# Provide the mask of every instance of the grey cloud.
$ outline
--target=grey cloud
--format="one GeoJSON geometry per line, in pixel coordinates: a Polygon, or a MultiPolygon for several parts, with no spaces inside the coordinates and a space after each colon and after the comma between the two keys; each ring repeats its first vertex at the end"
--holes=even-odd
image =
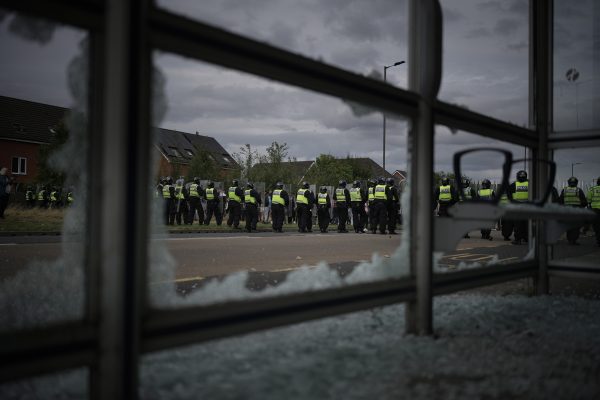
{"type": "Polygon", "coordinates": [[[464,15],[455,9],[453,8],[449,8],[445,2],[442,2],[443,15],[443,19],[444,23],[449,23],[453,24],[464,20],[465,19],[464,15]]]}
{"type": "Polygon", "coordinates": [[[529,48],[529,44],[526,42],[519,42],[515,43],[512,43],[507,45],[507,49],[516,51],[520,51],[525,50],[529,48]]]}
{"type": "Polygon", "coordinates": [[[41,19],[28,17],[27,15],[16,14],[9,23],[9,31],[25,39],[37,42],[41,44],[46,44],[51,41],[58,24],[56,23],[41,19]]]}
{"type": "Polygon", "coordinates": [[[468,31],[464,36],[467,39],[474,39],[484,37],[489,37],[492,35],[488,28],[479,27],[481,28],[476,28],[468,31]]]}
{"type": "Polygon", "coordinates": [[[273,23],[270,30],[271,32],[270,36],[273,38],[273,44],[274,44],[283,48],[289,48],[293,49],[298,47],[297,42],[297,38],[296,33],[294,28],[283,22],[278,20],[273,23]]]}
{"type": "Polygon", "coordinates": [[[523,24],[519,20],[513,19],[501,19],[497,21],[494,27],[494,33],[505,36],[512,34],[523,24]]]}

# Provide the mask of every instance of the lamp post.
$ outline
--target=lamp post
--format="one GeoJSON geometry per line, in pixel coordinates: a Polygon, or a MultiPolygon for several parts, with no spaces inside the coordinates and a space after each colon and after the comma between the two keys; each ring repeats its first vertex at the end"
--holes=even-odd
{"type": "Polygon", "coordinates": [[[571,172],[572,170],[571,177],[575,176],[574,175],[574,166],[576,165],[580,165],[584,163],[578,162],[576,163],[571,163],[571,172]]]}
{"type": "MultiPolygon", "coordinates": [[[[386,167],[386,165],[385,167],[386,161],[386,115],[384,110],[383,115],[383,166],[384,172],[386,167]]],[[[401,65],[402,64],[406,62],[404,61],[398,61],[400,62],[396,62],[393,64],[388,66],[384,66],[384,82],[386,82],[387,73],[387,69],[390,68],[401,65]]]]}

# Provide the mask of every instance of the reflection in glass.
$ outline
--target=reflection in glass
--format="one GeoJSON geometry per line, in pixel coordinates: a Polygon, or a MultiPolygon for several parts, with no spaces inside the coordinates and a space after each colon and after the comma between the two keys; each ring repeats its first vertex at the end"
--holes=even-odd
{"type": "Polygon", "coordinates": [[[553,110],[554,120],[554,127],[556,131],[588,130],[600,127],[600,4],[593,0],[576,0],[567,2],[554,2],[554,106],[553,110]]]}
{"type": "Polygon", "coordinates": [[[444,19],[443,78],[439,97],[443,100],[520,126],[528,126],[528,66],[529,36],[528,27],[529,1],[521,0],[509,2],[474,2],[467,0],[441,1],[444,19]]]}
{"type": "MultiPolygon", "coordinates": [[[[172,12],[201,20],[206,23],[239,34],[357,73],[370,76],[376,79],[383,79],[384,67],[407,59],[408,24],[407,19],[407,1],[386,0],[362,1],[276,0],[231,2],[216,0],[207,0],[200,2],[192,2],[185,0],[157,0],[158,5],[172,12]]],[[[402,66],[387,72],[387,82],[393,85],[407,88],[407,66],[402,66]]]]}
{"type": "Polygon", "coordinates": [[[82,399],[89,398],[88,378],[89,370],[81,368],[80,369],[45,375],[4,384],[0,384],[0,396],[3,400],[32,399],[82,399]]]}
{"type": "MultiPolygon", "coordinates": [[[[386,172],[382,167],[382,115],[370,108],[249,75],[164,53],[155,53],[155,62],[161,78],[155,81],[155,96],[165,103],[155,102],[155,113],[164,115],[163,119],[155,118],[155,171],[151,182],[154,211],[151,252],[152,268],[150,283],[153,304],[161,307],[174,304],[207,303],[319,289],[400,276],[408,273],[407,240],[408,193],[406,165],[406,121],[388,113],[387,123],[386,172]],[[401,234],[372,234],[366,203],[370,179],[391,180],[397,195],[383,209],[398,218],[395,229],[401,234]],[[318,199],[323,190],[332,206],[327,209],[327,198],[323,198],[325,210],[319,211],[318,199]],[[287,191],[287,204],[282,193],[276,190],[287,191]],[[339,184],[344,180],[347,193],[339,184]],[[275,201],[284,203],[276,208],[275,201]]],[[[385,232],[393,232],[392,222],[382,219],[385,232]]]]}
{"type": "Polygon", "coordinates": [[[88,45],[86,33],[50,22],[17,14],[6,13],[0,24],[0,43],[5,55],[0,66],[0,117],[3,128],[0,134],[0,146],[3,150],[0,163],[7,168],[11,183],[8,208],[0,226],[0,231],[15,233],[0,238],[0,330],[29,327],[51,322],[75,319],[83,317],[84,301],[84,242],[86,227],[87,164],[87,105],[88,45]]]}

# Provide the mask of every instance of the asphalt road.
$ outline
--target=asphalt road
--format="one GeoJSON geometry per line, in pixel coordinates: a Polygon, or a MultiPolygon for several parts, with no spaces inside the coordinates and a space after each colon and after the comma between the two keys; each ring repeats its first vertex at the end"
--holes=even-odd
{"type": "MultiPolygon", "coordinates": [[[[180,291],[184,293],[209,281],[237,271],[251,270],[248,287],[258,290],[266,285],[281,282],[289,271],[304,265],[315,265],[321,261],[325,261],[342,275],[349,273],[356,264],[363,260],[370,260],[374,252],[384,257],[391,255],[400,244],[402,235],[340,234],[331,232],[327,234],[315,233],[310,234],[288,233],[281,234],[269,233],[255,233],[251,234],[235,233],[176,234],[151,240],[164,243],[174,257],[176,266],[175,280],[180,291]]],[[[0,280],[14,275],[33,261],[50,261],[59,258],[62,250],[60,236],[17,236],[13,237],[0,237],[0,280]]],[[[527,246],[515,246],[502,240],[498,232],[493,231],[494,241],[480,239],[477,232],[471,233],[472,239],[462,239],[456,251],[444,255],[440,262],[442,268],[454,269],[460,263],[487,262],[498,256],[500,263],[512,263],[521,259],[527,254],[527,246]]],[[[581,256],[591,260],[597,260],[596,256],[600,254],[591,237],[583,237],[581,246],[569,246],[563,243],[556,246],[555,253],[558,258],[581,256]]]]}

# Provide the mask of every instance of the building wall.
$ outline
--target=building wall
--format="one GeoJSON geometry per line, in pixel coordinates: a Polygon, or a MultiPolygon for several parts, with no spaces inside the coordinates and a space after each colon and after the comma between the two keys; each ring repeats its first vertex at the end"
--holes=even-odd
{"type": "Polygon", "coordinates": [[[15,177],[17,183],[33,183],[36,179],[38,170],[37,165],[39,153],[39,144],[13,141],[2,139],[0,139],[0,165],[6,167],[7,167],[9,174],[15,177]],[[19,157],[26,158],[26,174],[23,175],[12,174],[12,161],[13,157],[19,157]]]}

